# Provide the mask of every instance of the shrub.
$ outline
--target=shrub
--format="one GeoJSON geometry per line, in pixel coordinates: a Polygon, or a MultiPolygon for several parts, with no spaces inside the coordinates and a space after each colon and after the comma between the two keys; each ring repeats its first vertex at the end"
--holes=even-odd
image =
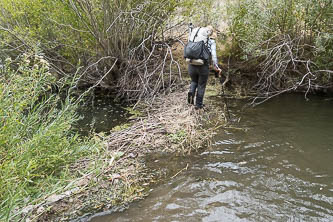
{"type": "Polygon", "coordinates": [[[1,67],[0,84],[0,195],[0,219],[12,220],[14,211],[28,203],[32,202],[45,193],[49,192],[57,187],[66,184],[64,179],[71,177],[66,174],[68,166],[79,157],[91,153],[95,145],[87,139],[81,138],[74,132],[72,126],[79,119],[76,112],[77,102],[70,98],[68,94],[63,98],[51,92],[51,86],[56,80],[48,71],[49,65],[41,55],[25,54],[14,62],[9,57],[1,67]]]}
{"type": "Polygon", "coordinates": [[[118,96],[132,100],[153,95],[161,89],[166,89],[177,77],[173,78],[165,77],[166,72],[171,73],[169,69],[178,70],[177,63],[168,64],[166,60],[172,60],[170,47],[166,42],[164,31],[169,16],[175,9],[180,0],[159,0],[155,1],[137,0],[125,0],[121,1],[111,0],[54,1],[50,0],[43,1],[35,0],[5,0],[0,3],[0,29],[2,33],[0,37],[0,57],[9,54],[15,56],[22,50],[32,49],[36,44],[42,49],[55,72],[62,76],[69,73],[74,73],[78,67],[82,67],[81,72],[80,84],[85,86],[97,83],[101,87],[117,90],[118,96]]]}
{"type": "Polygon", "coordinates": [[[229,5],[230,27],[235,47],[240,49],[240,58],[246,61],[251,60],[256,60],[258,65],[258,82],[255,87],[258,91],[258,95],[266,97],[270,97],[281,93],[300,88],[308,92],[314,88],[329,87],[333,86],[331,75],[333,67],[331,60],[332,52],[332,22],[333,2],[329,0],[313,1],[296,0],[292,1],[286,0],[239,0],[229,5]]]}

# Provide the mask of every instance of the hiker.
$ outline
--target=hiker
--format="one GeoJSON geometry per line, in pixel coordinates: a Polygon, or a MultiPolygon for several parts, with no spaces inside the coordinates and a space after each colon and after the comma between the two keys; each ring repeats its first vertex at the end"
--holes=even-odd
{"type": "Polygon", "coordinates": [[[209,73],[209,69],[210,57],[213,63],[213,69],[221,75],[221,70],[218,65],[216,50],[216,43],[214,39],[216,38],[216,33],[211,25],[206,27],[198,27],[190,30],[189,38],[189,42],[198,42],[203,41],[208,50],[209,58],[207,59],[192,59],[186,58],[186,51],[185,56],[187,62],[189,63],[188,68],[188,72],[191,78],[191,82],[190,89],[188,93],[188,103],[194,104],[194,98],[196,95],[195,102],[195,109],[200,109],[204,107],[203,101],[204,95],[209,73]]]}

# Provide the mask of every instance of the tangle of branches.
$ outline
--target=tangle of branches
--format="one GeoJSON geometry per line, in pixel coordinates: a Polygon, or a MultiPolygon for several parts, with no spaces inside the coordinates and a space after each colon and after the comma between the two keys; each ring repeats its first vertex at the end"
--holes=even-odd
{"type": "Polygon", "coordinates": [[[169,16],[170,12],[167,8],[169,1],[161,0],[157,2],[143,1],[129,9],[124,1],[118,4],[111,4],[110,1],[102,1],[101,11],[103,19],[103,25],[101,25],[93,8],[91,1],[85,0],[83,1],[71,1],[70,6],[80,20],[84,23],[86,28],[97,42],[98,50],[95,58],[91,58],[87,61],[99,60],[88,67],[84,72],[83,78],[87,81],[94,82],[98,81],[113,63],[117,59],[116,65],[110,73],[100,82],[100,86],[105,88],[116,89],[117,95],[130,101],[134,101],[146,98],[151,98],[159,92],[166,89],[174,84],[177,79],[181,78],[179,64],[173,58],[171,47],[165,39],[164,32],[167,17],[169,16]]]}
{"type": "Polygon", "coordinates": [[[98,0],[94,1],[88,0],[63,0],[57,5],[64,8],[63,15],[65,19],[51,15],[43,25],[48,28],[49,33],[42,35],[35,26],[35,35],[29,36],[22,31],[18,31],[21,27],[30,26],[32,17],[22,18],[18,20],[9,12],[0,18],[0,31],[7,32],[8,41],[4,41],[5,46],[1,47],[7,56],[12,53],[13,57],[26,51],[34,51],[37,47],[43,54],[45,59],[49,62],[53,72],[58,76],[79,76],[79,85],[86,87],[99,87],[108,89],[115,92],[119,97],[135,101],[145,98],[150,98],[171,86],[181,77],[178,63],[173,57],[171,48],[170,35],[166,37],[168,18],[177,6],[177,1],[158,0],[154,1],[140,0],[135,1],[129,0],[98,0]],[[37,41],[39,46],[34,45],[37,41]],[[17,23],[17,27],[13,26],[17,23]]]}
{"type": "Polygon", "coordinates": [[[260,65],[260,72],[258,72],[258,81],[255,87],[257,91],[257,95],[251,104],[257,105],[264,102],[273,97],[289,91],[294,91],[298,90],[305,91],[305,98],[307,98],[307,94],[312,90],[320,88],[327,88],[333,86],[331,75],[333,74],[333,70],[320,70],[312,59],[311,54],[315,47],[304,43],[303,36],[293,38],[289,35],[284,35],[282,36],[275,36],[267,41],[262,45],[266,45],[266,49],[264,51],[264,59],[260,65]],[[327,81],[322,81],[324,77],[327,81]]]}

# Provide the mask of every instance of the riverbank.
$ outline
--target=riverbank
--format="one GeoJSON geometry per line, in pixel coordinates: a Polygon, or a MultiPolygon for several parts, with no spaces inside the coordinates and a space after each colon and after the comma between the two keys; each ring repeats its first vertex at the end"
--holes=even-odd
{"type": "Polygon", "coordinates": [[[206,107],[201,110],[195,110],[193,105],[186,104],[187,89],[183,87],[172,93],[155,98],[154,102],[139,104],[135,109],[133,118],[127,123],[114,128],[110,135],[96,134],[95,139],[104,145],[95,156],[78,160],[69,169],[73,175],[77,175],[64,190],[46,197],[37,205],[29,206],[23,211],[29,216],[29,220],[40,221],[68,221],[87,216],[93,213],[111,209],[145,197],[149,192],[150,185],[158,180],[159,172],[152,172],[145,165],[145,157],[152,152],[174,153],[176,155],[187,155],[207,146],[214,132],[214,125],[223,124],[223,114],[221,108],[215,107],[209,97],[218,93],[217,83],[212,77],[206,95],[206,107]],[[220,121],[213,123],[209,121],[213,118],[220,121]]]}

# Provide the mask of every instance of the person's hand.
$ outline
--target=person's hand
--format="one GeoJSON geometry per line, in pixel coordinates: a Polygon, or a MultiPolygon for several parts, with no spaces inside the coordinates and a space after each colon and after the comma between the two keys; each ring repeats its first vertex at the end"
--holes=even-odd
{"type": "Polygon", "coordinates": [[[218,66],[217,68],[216,66],[215,71],[218,72],[218,76],[221,77],[222,75],[222,71],[218,66]]]}
{"type": "Polygon", "coordinates": [[[218,70],[219,72],[219,76],[222,77],[222,69],[219,68],[218,70]]]}

